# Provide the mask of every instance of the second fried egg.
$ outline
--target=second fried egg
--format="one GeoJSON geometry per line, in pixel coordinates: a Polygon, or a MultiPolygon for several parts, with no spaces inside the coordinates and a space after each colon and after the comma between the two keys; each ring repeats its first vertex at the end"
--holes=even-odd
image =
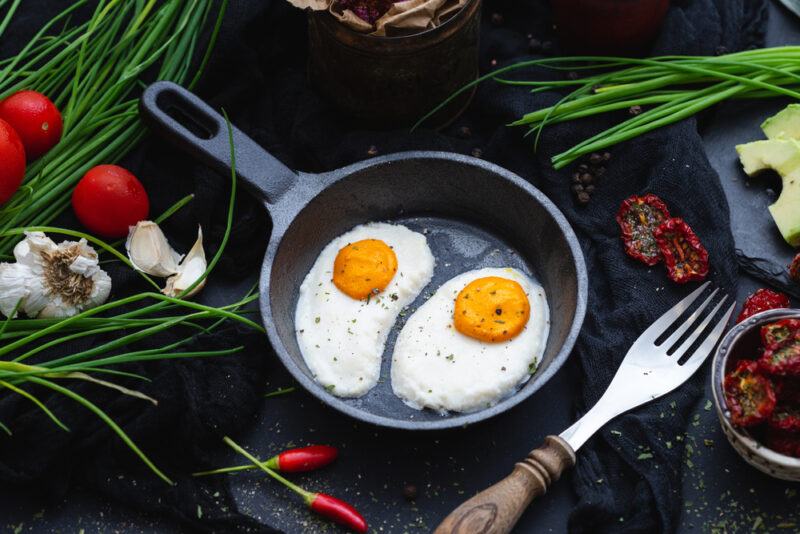
{"type": "Polygon", "coordinates": [[[407,404],[417,409],[428,408],[439,411],[471,412],[492,406],[507,396],[530,378],[545,350],[549,329],[549,310],[544,289],[521,271],[511,268],[485,268],[460,274],[447,282],[408,319],[398,336],[392,356],[391,378],[393,391],[407,404]]]}

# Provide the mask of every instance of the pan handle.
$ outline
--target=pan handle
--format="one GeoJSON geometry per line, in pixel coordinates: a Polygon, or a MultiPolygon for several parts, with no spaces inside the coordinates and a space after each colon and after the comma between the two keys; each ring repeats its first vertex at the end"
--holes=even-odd
{"type": "MultiPolygon", "coordinates": [[[[146,124],[158,134],[222,173],[231,172],[230,147],[226,123],[224,117],[190,91],[170,81],[160,81],[152,84],[144,91],[140,101],[140,113],[146,124]]],[[[287,167],[241,131],[233,127],[233,139],[236,152],[237,174],[254,193],[269,203],[275,203],[282,194],[292,187],[298,177],[297,173],[287,167]]]]}

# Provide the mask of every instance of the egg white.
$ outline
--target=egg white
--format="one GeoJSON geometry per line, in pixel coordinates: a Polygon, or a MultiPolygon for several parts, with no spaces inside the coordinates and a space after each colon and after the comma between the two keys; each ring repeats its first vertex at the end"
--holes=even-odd
{"type": "Polygon", "coordinates": [[[295,315],[296,337],[305,362],[317,381],[335,395],[343,397],[360,397],[376,385],[380,374],[382,356],[388,335],[402,309],[413,301],[432,278],[435,260],[424,236],[403,226],[383,223],[369,223],[357,227],[331,241],[322,251],[301,285],[295,315]],[[380,239],[393,249],[398,261],[398,270],[383,292],[367,301],[354,299],[337,288],[332,281],[334,261],[340,249],[350,243],[366,239],[380,239]]]}
{"type": "Polygon", "coordinates": [[[549,332],[549,310],[544,289],[520,271],[510,268],[484,268],[463,273],[446,282],[407,321],[398,336],[392,356],[391,381],[394,393],[410,406],[417,409],[428,408],[444,413],[449,411],[470,412],[490,407],[507,396],[530,378],[543,354],[549,332]],[[474,279],[495,276],[514,280],[522,286],[530,301],[530,317],[522,332],[506,342],[486,342],[464,335],[456,329],[453,323],[455,300],[459,292],[474,279]]]}

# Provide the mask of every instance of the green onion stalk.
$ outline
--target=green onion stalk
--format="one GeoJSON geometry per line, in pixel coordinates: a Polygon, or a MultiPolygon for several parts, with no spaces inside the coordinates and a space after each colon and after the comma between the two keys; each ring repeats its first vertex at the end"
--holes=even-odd
{"type": "MultiPolygon", "coordinates": [[[[146,130],[139,118],[137,97],[148,80],[170,80],[193,87],[203,72],[217,38],[228,0],[98,0],[88,21],[78,24],[71,22],[76,10],[87,5],[89,0],[76,0],[42,27],[16,56],[0,60],[0,100],[22,89],[36,90],[49,96],[63,113],[64,131],[61,141],[43,157],[29,165],[22,187],[0,210],[0,256],[8,257],[18,237],[9,230],[17,227],[46,226],[69,206],[71,192],[78,180],[94,165],[116,162],[134,148],[146,130]],[[203,54],[197,53],[204,35],[209,35],[203,54]]],[[[0,0],[0,39],[21,4],[21,0],[0,0]]]]}
{"type": "MultiPolygon", "coordinates": [[[[76,381],[111,388],[123,394],[156,404],[156,400],[142,393],[98,377],[98,375],[147,380],[144,376],[120,370],[118,366],[144,361],[230,356],[243,350],[242,346],[219,350],[186,350],[199,334],[210,332],[224,323],[234,322],[263,334],[264,328],[248,317],[247,306],[258,298],[254,287],[240,299],[226,306],[212,307],[183,299],[207,278],[220,260],[230,237],[237,189],[235,153],[231,127],[226,115],[231,153],[231,193],[228,205],[225,231],[218,249],[200,278],[177,297],[170,297],[154,291],[143,292],[111,301],[68,318],[58,319],[6,319],[0,326],[0,392],[21,397],[32,403],[55,424],[66,431],[70,429],[30,390],[34,388],[52,391],[80,404],[109,426],[140,460],[165,482],[173,483],[129,437],[125,432],[104,410],[71,388],[76,381]],[[30,358],[79,338],[114,332],[120,332],[121,336],[82,351],[29,363],[30,358]],[[193,334],[161,347],[143,349],[135,347],[136,343],[163,332],[177,328],[186,328],[193,334]],[[140,305],[131,310],[131,303],[140,305]]],[[[67,229],[44,227],[39,230],[87,239],[104,250],[114,252],[120,261],[132,268],[128,259],[115,251],[113,247],[91,236],[67,229]]],[[[0,421],[0,431],[12,435],[13,423],[0,421]]],[[[164,213],[168,216],[187,203],[185,198],[164,213]]],[[[0,235],[18,238],[21,231],[15,228],[0,235]]]]}
{"type": "Polygon", "coordinates": [[[538,59],[520,62],[497,69],[467,84],[423,117],[413,128],[419,127],[430,117],[457,97],[482,82],[492,80],[499,83],[529,88],[534,93],[549,91],[568,92],[556,104],[526,114],[509,125],[526,127],[534,137],[536,148],[546,126],[600,114],[634,108],[641,112],[551,158],[554,169],[560,169],[582,157],[687,118],[726,100],[780,97],[800,99],[800,46],[787,46],[752,50],[719,56],[665,56],[645,59],[597,56],[582,56],[538,59]],[[588,75],[574,79],[538,80],[514,79],[506,76],[517,69],[539,67],[558,72],[588,72],[588,75]]]}

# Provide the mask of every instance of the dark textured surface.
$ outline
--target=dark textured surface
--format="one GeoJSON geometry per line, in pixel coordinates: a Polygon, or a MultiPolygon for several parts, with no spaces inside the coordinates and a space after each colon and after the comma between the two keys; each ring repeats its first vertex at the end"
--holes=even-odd
{"type": "MultiPolygon", "coordinates": [[[[570,401],[574,396],[574,385],[569,368],[561,371],[542,391],[523,405],[491,421],[454,434],[432,434],[409,440],[403,433],[375,430],[368,426],[354,424],[319,405],[312,397],[299,393],[283,398],[265,400],[259,417],[246,440],[254,449],[265,453],[293,443],[324,440],[344,447],[342,459],[331,469],[302,479],[318,489],[325,489],[358,503],[376,528],[389,532],[415,532],[418,525],[432,526],[437,519],[474,491],[506,474],[512,461],[523,456],[547,434],[561,430],[571,419],[570,401]],[[400,492],[407,481],[420,487],[420,496],[415,504],[404,502],[400,492]]],[[[710,531],[712,525],[725,521],[728,531],[748,531],[760,521],[774,530],[778,514],[787,515],[798,508],[789,491],[798,486],[776,482],[749,469],[725,443],[713,413],[704,409],[704,398],[696,404],[697,424],[690,424],[686,438],[696,444],[690,458],[693,466],[683,469],[684,501],[680,531],[710,531]]],[[[50,503],[21,492],[0,492],[2,525],[23,525],[22,530],[42,531],[84,529],[88,532],[117,530],[134,531],[168,530],[170,525],[105,502],[99,502],[77,489],[63,504],[50,503]]],[[[245,476],[235,479],[238,500],[246,512],[292,531],[316,531],[324,527],[311,519],[275,485],[258,477],[245,476]]],[[[520,532],[563,532],[571,500],[568,484],[561,484],[547,497],[536,503],[520,522],[520,532]]],[[[711,162],[722,161],[726,167],[718,167],[723,185],[739,171],[730,163],[735,159],[729,143],[706,139],[711,162]]],[[[277,362],[270,362],[270,389],[291,383],[277,362]]],[[[797,27],[780,18],[786,26],[772,26],[784,41],[797,42],[797,27]]],[[[713,120],[732,119],[725,129],[733,131],[754,126],[738,121],[733,113],[713,120]]],[[[734,197],[728,189],[734,220],[738,203],[748,198],[748,191],[734,197]]],[[[209,289],[208,299],[224,302],[224,288],[209,289]]],[[[742,278],[739,291],[744,295],[753,288],[754,283],[742,278]]],[[[219,463],[228,463],[233,459],[222,451],[219,463]]],[[[714,120],[706,126],[709,133],[717,131],[714,120]]],[[[364,151],[375,138],[363,138],[364,151]]],[[[753,212],[753,222],[763,216],[753,212]]]]}

